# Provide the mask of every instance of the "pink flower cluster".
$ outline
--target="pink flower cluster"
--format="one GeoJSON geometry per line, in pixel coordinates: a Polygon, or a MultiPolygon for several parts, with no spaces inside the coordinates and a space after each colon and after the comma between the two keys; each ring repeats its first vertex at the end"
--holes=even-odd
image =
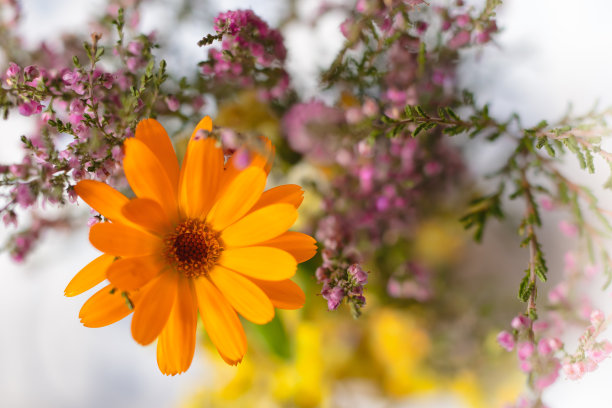
{"type": "Polygon", "coordinates": [[[354,262],[356,258],[355,254],[348,253],[339,256],[337,252],[326,249],[322,251],[323,263],[317,269],[315,275],[319,284],[322,284],[321,294],[327,302],[329,311],[337,309],[344,299],[352,307],[353,313],[358,315],[361,308],[365,306],[366,300],[363,294],[363,289],[368,280],[368,275],[358,263],[354,262]]]}
{"type": "Polygon", "coordinates": [[[537,342],[533,330],[537,328],[531,320],[522,314],[513,319],[511,324],[513,332],[502,331],[497,338],[500,345],[508,351],[516,350],[520,368],[523,372],[528,373],[532,376],[535,390],[539,393],[551,385],[557,380],[561,366],[560,360],[555,354],[563,348],[563,344],[558,338],[550,337],[540,337],[537,342]]]}
{"type": "Polygon", "coordinates": [[[594,371],[603,360],[610,356],[612,352],[612,343],[607,340],[596,340],[607,325],[607,321],[603,313],[599,310],[593,310],[590,316],[590,323],[585,332],[579,339],[579,345],[577,350],[574,354],[566,356],[562,364],[563,371],[567,378],[574,380],[580,379],[585,373],[594,371]]]}
{"type": "Polygon", "coordinates": [[[283,98],[289,90],[289,77],[284,68],[287,53],[280,31],[271,28],[251,10],[237,10],[221,13],[215,19],[215,30],[222,39],[222,45],[221,50],[210,48],[208,52],[208,60],[202,63],[202,74],[213,77],[218,81],[242,87],[256,86],[262,98],[266,100],[283,98]]]}

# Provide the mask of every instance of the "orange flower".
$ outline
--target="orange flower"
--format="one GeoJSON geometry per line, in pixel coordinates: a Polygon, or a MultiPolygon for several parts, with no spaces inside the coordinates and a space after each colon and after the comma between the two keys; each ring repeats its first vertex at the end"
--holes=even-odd
{"type": "Polygon", "coordinates": [[[86,327],[101,327],[117,322],[134,311],[131,327],[133,338],[144,346],[157,339],[157,361],[162,373],[172,375],[186,371],[190,366],[194,353],[198,310],[207,333],[223,359],[233,366],[241,361],[246,351],[246,337],[237,313],[256,324],[265,324],[274,317],[274,308],[295,309],[302,307],[305,299],[303,291],[289,279],[295,274],[298,263],[311,258],[316,252],[315,240],[308,235],[288,230],[297,219],[297,208],[302,202],[303,192],[298,185],[283,185],[263,192],[274,152],[269,142],[266,155],[252,153],[251,163],[241,170],[237,158],[249,153],[244,151],[231,157],[225,166],[223,153],[214,140],[205,136],[212,128],[210,117],[204,117],[193,131],[181,169],[166,130],[154,119],[141,120],[136,129],[135,138],[125,140],[124,170],[127,179],[137,197],[131,200],[104,183],[90,180],[80,181],[74,188],[81,198],[110,221],[94,225],[90,231],[90,242],[103,253],[78,273],[66,287],[65,296],[76,296],[107,279],[110,283],[91,297],[80,310],[80,320],[86,327]]]}

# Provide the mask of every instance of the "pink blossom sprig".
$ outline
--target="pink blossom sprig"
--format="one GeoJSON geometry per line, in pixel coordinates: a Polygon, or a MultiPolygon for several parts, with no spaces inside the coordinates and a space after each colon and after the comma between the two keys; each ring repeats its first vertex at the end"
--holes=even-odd
{"type": "Polygon", "coordinates": [[[279,31],[271,27],[251,10],[235,10],[221,13],[214,19],[216,35],[208,35],[199,42],[199,46],[212,44],[215,40],[222,40],[221,49],[212,48],[208,49],[208,59],[201,63],[202,74],[219,85],[245,87],[255,87],[258,91],[263,100],[285,99],[290,89],[289,76],[284,67],[287,51],[283,43],[283,37],[279,31]]]}
{"type": "Polygon", "coordinates": [[[329,249],[325,249],[322,253],[323,261],[322,265],[318,267],[315,274],[318,283],[322,285],[321,294],[326,301],[330,311],[337,309],[344,300],[350,305],[353,315],[357,318],[361,313],[361,309],[366,305],[366,299],[364,295],[364,287],[368,280],[368,273],[364,271],[358,262],[356,254],[349,251],[333,251],[329,249]]]}

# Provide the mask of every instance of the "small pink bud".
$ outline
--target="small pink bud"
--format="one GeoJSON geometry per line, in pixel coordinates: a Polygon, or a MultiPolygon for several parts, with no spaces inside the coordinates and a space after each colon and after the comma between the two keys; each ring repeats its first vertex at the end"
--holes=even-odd
{"type": "Polygon", "coordinates": [[[518,344],[517,349],[517,354],[519,359],[524,361],[525,360],[526,360],[532,356],[535,350],[533,343],[529,342],[522,342],[518,344]]]}
{"type": "Polygon", "coordinates": [[[514,349],[515,343],[514,337],[510,333],[506,331],[503,331],[498,334],[497,339],[497,340],[501,347],[508,351],[512,351],[514,349]]]}
{"type": "Polygon", "coordinates": [[[601,310],[596,309],[591,312],[590,317],[591,324],[594,326],[599,326],[604,322],[605,318],[605,316],[601,310]]]}
{"type": "Polygon", "coordinates": [[[511,326],[516,330],[520,330],[525,328],[529,326],[531,322],[530,319],[523,315],[519,315],[512,319],[511,326]]]}

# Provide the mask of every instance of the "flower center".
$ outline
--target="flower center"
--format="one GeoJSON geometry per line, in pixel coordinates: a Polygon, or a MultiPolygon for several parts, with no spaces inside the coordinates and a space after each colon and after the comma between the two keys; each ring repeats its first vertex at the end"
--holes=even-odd
{"type": "Polygon", "coordinates": [[[175,231],[166,236],[164,254],[168,262],[187,277],[192,278],[207,275],[216,263],[220,256],[223,249],[223,244],[220,238],[220,234],[212,229],[209,225],[202,221],[195,219],[188,219],[177,226],[175,231]]]}

